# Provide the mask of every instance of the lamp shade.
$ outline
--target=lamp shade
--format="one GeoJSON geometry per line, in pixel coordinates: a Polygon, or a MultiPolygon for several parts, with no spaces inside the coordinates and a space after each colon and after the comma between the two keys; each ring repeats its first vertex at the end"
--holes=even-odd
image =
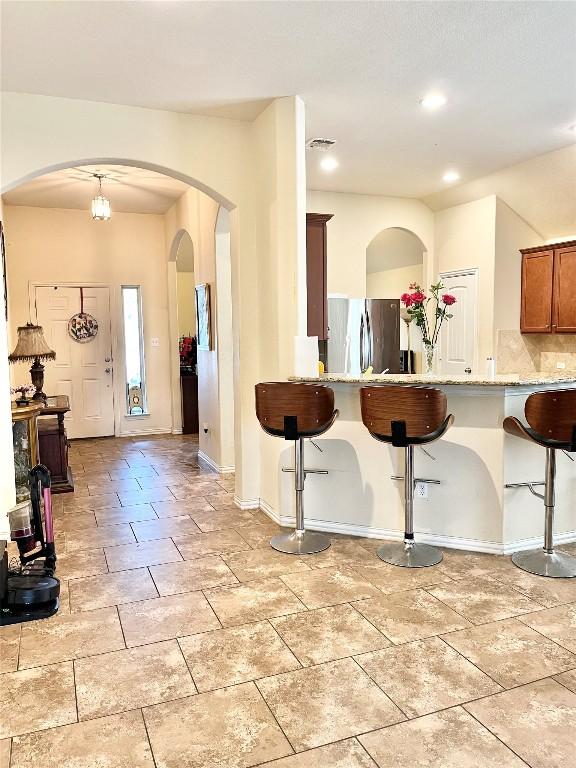
{"type": "Polygon", "coordinates": [[[44,338],[42,327],[28,323],[27,325],[18,327],[18,340],[15,349],[9,356],[9,361],[12,363],[19,361],[33,361],[37,359],[48,360],[53,360],[56,356],[55,352],[48,346],[44,338]]]}

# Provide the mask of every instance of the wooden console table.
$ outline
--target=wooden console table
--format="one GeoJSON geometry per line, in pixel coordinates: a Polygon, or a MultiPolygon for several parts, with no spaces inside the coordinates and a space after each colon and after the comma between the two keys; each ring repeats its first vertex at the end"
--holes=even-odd
{"type": "Polygon", "coordinates": [[[65,414],[70,411],[69,397],[65,395],[48,397],[45,406],[38,415],[38,433],[40,460],[49,470],[51,474],[53,494],[74,492],[73,475],[68,463],[68,441],[64,421],[65,414]]]}

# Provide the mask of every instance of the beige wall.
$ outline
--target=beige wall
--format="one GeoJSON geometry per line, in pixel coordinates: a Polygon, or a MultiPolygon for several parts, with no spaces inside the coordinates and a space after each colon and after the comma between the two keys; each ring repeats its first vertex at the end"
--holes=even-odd
{"type": "Polygon", "coordinates": [[[196,335],[196,317],[195,294],[195,277],[193,272],[183,272],[177,271],[177,298],[178,320],[178,330],[179,336],[196,335]]]}
{"type": "Polygon", "coordinates": [[[435,248],[437,273],[469,268],[478,268],[478,310],[479,362],[495,354],[494,327],[494,293],[496,218],[496,196],[490,196],[479,200],[457,206],[435,213],[435,248]]]}
{"type": "MultiPolygon", "coordinates": [[[[172,431],[169,367],[170,347],[167,308],[167,282],[164,225],[163,216],[115,212],[109,222],[93,222],[88,211],[11,206],[5,205],[7,240],[7,261],[9,273],[9,333],[13,344],[16,337],[16,327],[29,321],[29,292],[34,283],[53,284],[101,284],[111,286],[111,319],[114,359],[116,433],[121,435],[172,431]],[[133,417],[125,416],[124,352],[119,341],[122,337],[121,285],[140,285],[142,293],[148,415],[133,417]],[[159,339],[159,346],[152,346],[151,338],[159,339]]],[[[14,377],[26,378],[26,366],[14,366],[14,377]]],[[[32,303],[32,320],[36,320],[32,303]]]]}
{"type": "MultiPolygon", "coordinates": [[[[492,195],[482,199],[445,209],[435,214],[435,248],[438,272],[477,267],[479,276],[478,316],[479,322],[479,364],[481,368],[486,357],[499,355],[498,332],[504,330],[518,330],[520,317],[521,263],[520,248],[533,246],[542,242],[540,235],[508,206],[496,197],[492,195]]],[[[513,339],[505,334],[501,339],[513,339]]],[[[504,369],[511,370],[508,362],[504,369]]]]}
{"type": "Polygon", "coordinates": [[[521,257],[520,248],[528,248],[543,244],[541,236],[504,202],[497,198],[496,205],[496,240],[494,294],[494,328],[496,333],[500,330],[519,330],[520,324],[521,289],[521,257]]]}
{"type": "MultiPolygon", "coordinates": [[[[8,347],[7,326],[0,321],[0,386],[4,391],[4,397],[0,389],[0,436],[5,436],[5,439],[0,439],[0,465],[3,469],[0,473],[0,536],[5,536],[8,532],[7,512],[15,503],[14,468],[11,434],[12,426],[10,411],[10,399],[8,392],[9,371],[8,360],[9,349],[8,347]]],[[[5,309],[4,294],[2,289],[2,297],[0,301],[0,318],[5,318],[5,309]]],[[[0,199],[0,219],[5,227],[2,201],[0,199]]],[[[0,286],[3,285],[3,268],[0,262],[0,286]]]]}
{"type": "Polygon", "coordinates": [[[351,297],[362,297],[366,295],[366,249],[373,239],[386,228],[397,227],[411,231],[419,237],[427,251],[424,271],[425,283],[433,278],[434,236],[434,216],[430,209],[418,200],[378,196],[308,191],[307,200],[307,212],[334,214],[327,225],[328,267],[328,292],[341,294],[351,297]]]}
{"type": "MultiPolygon", "coordinates": [[[[209,351],[198,350],[198,400],[200,425],[199,442],[200,452],[216,466],[221,467],[221,431],[219,407],[218,364],[219,335],[216,319],[216,309],[218,298],[216,280],[215,229],[219,206],[213,199],[191,187],[165,215],[166,235],[166,243],[171,250],[174,238],[185,229],[194,244],[194,280],[196,284],[209,283],[211,291],[211,306],[213,349],[209,351]]],[[[181,290],[181,273],[176,272],[177,292],[181,290]]],[[[179,376],[175,376],[172,385],[174,389],[179,389],[179,376]]],[[[177,339],[173,338],[174,355],[177,349],[177,339]]],[[[178,327],[180,327],[180,304],[178,310],[178,327]]],[[[173,358],[173,367],[177,367],[177,359],[173,358]]],[[[179,402],[179,397],[175,394],[175,402],[179,402]]]]}
{"type": "Polygon", "coordinates": [[[366,296],[369,298],[399,298],[403,293],[408,291],[408,287],[412,283],[422,284],[423,280],[423,265],[410,265],[410,266],[384,270],[379,272],[368,273],[366,277],[366,296]]]}

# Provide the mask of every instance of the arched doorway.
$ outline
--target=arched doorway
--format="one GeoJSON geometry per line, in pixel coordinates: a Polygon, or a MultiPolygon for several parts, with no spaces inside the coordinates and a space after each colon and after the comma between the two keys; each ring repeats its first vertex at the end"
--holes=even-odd
{"type": "MultiPolygon", "coordinates": [[[[125,165],[142,168],[166,175],[184,182],[193,190],[209,197],[214,209],[214,223],[219,209],[226,210],[225,206],[232,207],[230,201],[189,176],[153,164],[118,158],[106,159],[92,159],[60,164],[40,170],[9,186],[3,192],[16,189],[24,183],[52,172],[70,168],[78,168],[86,163],[110,166],[125,165]]],[[[179,228],[163,264],[182,265],[184,274],[193,271],[194,255],[194,244],[186,227],[187,221],[187,211],[182,207],[174,216],[170,224],[179,228]],[[187,263],[192,264],[192,270],[188,270],[187,263]]],[[[209,389],[213,395],[210,407],[210,416],[205,421],[212,442],[207,446],[206,456],[220,469],[220,448],[218,442],[222,432],[220,422],[220,404],[218,397],[219,360],[223,355],[216,346],[213,352],[209,375],[217,384],[209,389]]],[[[218,276],[214,265],[213,283],[213,294],[219,295],[223,305],[229,307],[231,317],[234,311],[230,280],[225,284],[216,288],[218,276]]],[[[167,386],[164,396],[169,404],[172,400],[172,417],[177,409],[174,387],[167,386]]],[[[153,346],[162,346],[160,335],[155,329],[156,320],[148,323],[153,346]]],[[[169,284],[167,305],[171,313],[174,303],[169,284]]],[[[233,415],[236,410],[233,403],[225,403],[225,410],[233,415]]],[[[233,346],[235,341],[230,322],[230,332],[226,342],[233,346]]],[[[216,251],[215,236],[215,222],[212,226],[212,250],[216,251]]],[[[235,462],[233,454],[227,461],[227,469],[233,469],[235,462]]],[[[231,271],[230,252],[228,247],[228,270],[231,271]]],[[[173,430],[177,425],[173,417],[171,426],[173,430]]],[[[174,356],[172,348],[169,355],[170,362],[174,356]]],[[[188,305],[194,307],[193,295],[188,305]]],[[[172,322],[167,316],[166,324],[171,326],[172,322]]],[[[229,428],[229,433],[233,435],[236,430],[229,428]]],[[[231,349],[229,355],[230,360],[234,358],[231,349]]],[[[235,374],[233,369],[230,373],[231,380],[235,374]]],[[[168,283],[170,283],[170,267],[168,273],[168,283]]],[[[219,338],[215,328],[215,339],[219,338]]],[[[212,276],[206,279],[212,283],[212,276]]],[[[163,281],[165,286],[167,280],[164,276],[163,281]]],[[[232,442],[232,455],[235,447],[232,442]]],[[[170,369],[170,363],[165,370],[170,369]]]]}
{"type": "MultiPolygon", "coordinates": [[[[402,294],[409,291],[409,287],[414,284],[421,286],[425,284],[428,266],[428,254],[420,237],[410,230],[402,227],[386,227],[371,240],[366,249],[366,297],[372,299],[384,298],[399,299],[402,294]]],[[[419,332],[414,332],[401,308],[401,315],[407,320],[400,324],[400,349],[404,355],[403,364],[404,370],[417,371],[421,370],[421,340],[419,332]]]]}
{"type": "Polygon", "coordinates": [[[424,282],[424,271],[426,255],[426,249],[420,238],[414,233],[409,230],[398,227],[388,227],[373,238],[366,248],[366,273],[367,298],[381,298],[398,297],[407,290],[410,283],[416,283],[420,285],[424,282]]]}

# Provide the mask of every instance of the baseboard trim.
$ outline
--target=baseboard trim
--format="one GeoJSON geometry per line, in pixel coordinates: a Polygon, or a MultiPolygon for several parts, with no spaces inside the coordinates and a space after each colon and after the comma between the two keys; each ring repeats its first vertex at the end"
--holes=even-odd
{"type": "Polygon", "coordinates": [[[221,474],[230,474],[234,472],[236,468],[232,465],[226,466],[221,466],[212,460],[213,459],[203,452],[204,451],[198,450],[198,459],[208,465],[212,469],[217,472],[221,474]]]}
{"type": "Polygon", "coordinates": [[[116,435],[116,437],[145,436],[149,435],[172,434],[172,428],[162,428],[154,429],[146,428],[141,430],[122,430],[119,435],[116,435]]]}
{"type": "Polygon", "coordinates": [[[246,510],[257,509],[260,507],[260,499],[257,498],[253,499],[244,500],[235,495],[234,500],[235,505],[242,510],[246,510]]]}
{"type": "MultiPolygon", "coordinates": [[[[459,549],[484,553],[508,555],[515,552],[539,548],[543,543],[543,537],[534,537],[513,542],[504,543],[439,535],[421,532],[416,532],[417,539],[423,543],[430,544],[449,549],[459,549]]],[[[346,534],[352,536],[396,540],[402,540],[404,535],[402,531],[316,520],[306,520],[306,527],[310,529],[330,533],[346,534]]],[[[276,523],[284,527],[295,527],[295,518],[291,516],[280,516],[265,500],[260,499],[260,508],[276,523]]],[[[576,542],[576,530],[554,534],[555,546],[576,542]]]]}

